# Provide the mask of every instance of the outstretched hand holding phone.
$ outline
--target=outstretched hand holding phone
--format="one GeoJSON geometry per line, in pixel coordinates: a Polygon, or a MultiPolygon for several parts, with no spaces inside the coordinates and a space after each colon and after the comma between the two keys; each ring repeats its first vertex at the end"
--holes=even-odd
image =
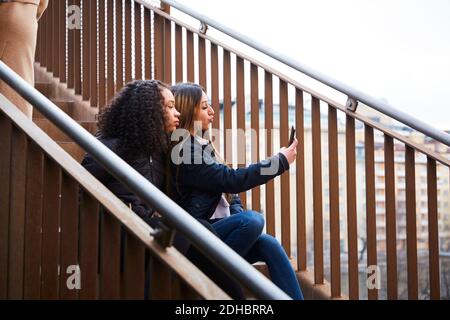
{"type": "Polygon", "coordinates": [[[296,128],[295,130],[294,126],[291,127],[290,137],[288,145],[289,146],[293,143],[295,136],[296,128]]]}
{"type": "Polygon", "coordinates": [[[289,145],[290,146],[281,148],[280,152],[286,157],[289,163],[290,164],[291,164],[295,161],[297,153],[297,149],[298,141],[296,137],[295,136],[295,129],[292,125],[290,137],[289,145]]]}

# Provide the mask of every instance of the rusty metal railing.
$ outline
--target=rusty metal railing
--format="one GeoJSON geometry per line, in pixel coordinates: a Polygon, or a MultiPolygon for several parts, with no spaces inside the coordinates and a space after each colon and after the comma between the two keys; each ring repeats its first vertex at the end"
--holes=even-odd
{"type": "Polygon", "coordinates": [[[448,146],[450,136],[388,106],[290,59],[174,1],[162,1],[167,4],[160,8],[143,1],[101,0],[73,1],[69,5],[83,5],[82,30],[68,30],[67,55],[63,28],[51,28],[59,21],[63,8],[54,5],[42,19],[38,38],[37,61],[96,107],[102,107],[126,81],[136,78],[156,78],[166,82],[191,81],[200,83],[207,91],[216,114],[213,126],[222,132],[217,141],[226,159],[245,158],[241,166],[270,155],[287,143],[289,126],[293,123],[297,127],[298,157],[291,174],[286,173],[276,180],[241,195],[244,204],[265,214],[267,232],[278,237],[300,272],[312,269],[316,286],[330,282],[329,297],[347,295],[352,299],[441,298],[443,271],[439,254],[441,247],[448,242],[448,235],[441,226],[445,221],[450,162],[444,151],[431,150],[423,143],[410,138],[313,90],[269,66],[210,36],[204,30],[173,17],[170,13],[170,4],[201,22],[236,39],[374,109],[448,146]],[[237,142],[226,138],[227,129],[234,133],[240,129],[267,129],[247,144],[252,157],[246,156],[246,148],[237,148],[237,142]],[[366,286],[367,273],[359,271],[363,265],[380,267],[381,285],[371,289],[366,286]],[[64,67],[62,55],[70,62],[64,67]],[[405,267],[407,280],[399,269],[405,267]]]}

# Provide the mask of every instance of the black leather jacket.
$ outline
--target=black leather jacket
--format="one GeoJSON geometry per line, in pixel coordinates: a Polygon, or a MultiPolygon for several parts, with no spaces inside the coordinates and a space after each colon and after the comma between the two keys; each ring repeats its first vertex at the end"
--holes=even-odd
{"type": "MultiPolygon", "coordinates": [[[[179,153],[181,155],[179,163],[175,164],[171,161],[171,196],[178,204],[195,218],[209,220],[214,212],[218,204],[223,193],[235,194],[244,192],[257,186],[264,184],[289,169],[289,164],[285,156],[281,153],[260,162],[252,164],[245,168],[233,169],[216,161],[215,153],[210,144],[204,145],[200,144],[192,135],[190,139],[186,140],[179,153]],[[186,152],[191,153],[186,156],[183,154],[186,152]]],[[[234,196],[230,204],[230,214],[243,210],[240,200],[238,196],[234,196]]]]}
{"type": "MultiPolygon", "coordinates": [[[[91,155],[86,154],[81,164],[94,176],[108,188],[111,192],[128,205],[131,204],[132,210],[147,222],[153,214],[154,210],[141,201],[142,200],[105,170],[101,165],[99,165],[91,155]]],[[[137,171],[158,188],[164,190],[165,172],[164,174],[165,162],[164,155],[160,154],[156,156],[143,156],[130,160],[126,160],[127,163],[137,171]]],[[[118,153],[118,139],[107,139],[99,138],[99,140],[115,153],[121,157],[126,159],[126,157],[118,153]]]]}

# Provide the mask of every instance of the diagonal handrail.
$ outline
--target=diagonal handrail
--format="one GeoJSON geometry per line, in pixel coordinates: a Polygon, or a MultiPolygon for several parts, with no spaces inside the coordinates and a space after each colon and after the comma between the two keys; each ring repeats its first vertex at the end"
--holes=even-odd
{"type": "MultiPolygon", "coordinates": [[[[444,144],[450,147],[450,134],[434,128],[428,124],[402,111],[379,99],[373,97],[325,74],[306,65],[257,41],[218,22],[200,13],[177,1],[169,0],[161,0],[161,2],[171,6],[184,13],[245,44],[254,49],[261,52],[270,57],[281,62],[290,67],[342,93],[346,94],[349,98],[354,99],[363,103],[369,107],[382,113],[414,129],[419,131],[444,144]]],[[[134,0],[146,6],[150,5],[142,0],[134,0]]]]}
{"type": "Polygon", "coordinates": [[[54,124],[83,148],[87,152],[91,154],[105,169],[153,208],[159,212],[179,231],[184,235],[205,255],[230,276],[238,281],[252,291],[258,298],[271,299],[290,300],[291,298],[224,243],[210,232],[201,224],[123,160],[84,129],[78,123],[56,106],[46,97],[19,76],[4,63],[0,60],[0,78],[13,88],[24,98],[35,107],[54,124]]]}

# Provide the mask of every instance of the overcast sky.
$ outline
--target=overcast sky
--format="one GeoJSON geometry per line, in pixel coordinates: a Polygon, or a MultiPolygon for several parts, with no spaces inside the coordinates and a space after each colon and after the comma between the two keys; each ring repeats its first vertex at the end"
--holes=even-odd
{"type": "Polygon", "coordinates": [[[296,0],[231,0],[223,1],[201,0],[182,0],[184,4],[234,29],[284,53],[309,66],[375,97],[387,99],[390,104],[440,129],[450,129],[450,0],[444,0],[296,0]]]}

